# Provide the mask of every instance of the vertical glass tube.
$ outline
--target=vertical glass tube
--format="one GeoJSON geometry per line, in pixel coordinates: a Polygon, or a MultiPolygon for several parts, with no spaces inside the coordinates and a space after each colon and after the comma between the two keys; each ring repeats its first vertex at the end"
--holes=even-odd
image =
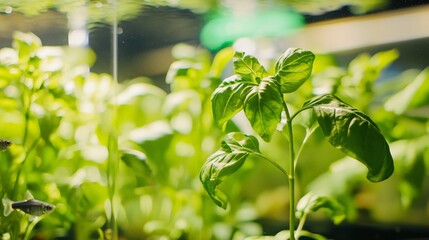
{"type": "Polygon", "coordinates": [[[108,186],[110,209],[109,226],[112,232],[111,239],[115,240],[118,239],[118,226],[117,221],[118,213],[118,209],[120,202],[117,194],[116,183],[117,185],[119,166],[119,157],[117,125],[116,91],[118,80],[118,44],[117,34],[118,30],[117,25],[118,25],[117,14],[117,0],[111,0],[112,10],[112,69],[113,85],[111,91],[111,95],[109,99],[107,99],[110,113],[108,114],[109,118],[108,146],[107,144],[108,150],[108,186]]]}

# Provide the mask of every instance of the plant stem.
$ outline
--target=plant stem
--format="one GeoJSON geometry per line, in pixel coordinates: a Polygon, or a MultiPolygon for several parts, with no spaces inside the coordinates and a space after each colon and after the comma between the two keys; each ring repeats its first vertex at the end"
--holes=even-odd
{"type": "MultiPolygon", "coordinates": [[[[302,217],[301,218],[297,228],[297,231],[296,231],[298,238],[300,237],[306,220],[308,215],[309,211],[308,212],[306,208],[305,210],[302,217]]],[[[306,204],[307,208],[310,202],[312,197],[310,196],[308,199],[307,203],[306,204]]]]}
{"type": "Polygon", "coordinates": [[[258,156],[266,160],[272,164],[276,167],[283,173],[287,176],[289,177],[289,175],[287,171],[279,164],[271,159],[270,159],[265,156],[261,154],[255,154],[258,156]]]}
{"type": "Polygon", "coordinates": [[[289,142],[289,150],[290,152],[289,156],[290,160],[290,168],[288,177],[289,181],[290,199],[290,205],[289,222],[290,240],[295,240],[295,185],[295,153],[294,149],[293,132],[291,118],[286,104],[283,100],[283,106],[285,111],[286,117],[287,127],[289,142]]]}
{"type": "MultiPolygon", "coordinates": [[[[301,153],[305,145],[308,141],[308,140],[310,137],[315,131],[318,127],[318,125],[315,125],[317,126],[311,128],[307,130],[306,134],[298,151],[296,155],[295,156],[296,159],[299,159],[301,153]]],[[[295,167],[296,169],[296,165],[295,163],[295,167]]]]}
{"type": "Polygon", "coordinates": [[[25,94],[26,94],[25,87],[25,82],[24,84],[25,78],[23,73],[20,80],[22,89],[21,90],[23,94],[21,97],[22,105],[23,103],[25,121],[22,141],[22,145],[24,148],[25,153],[23,161],[18,165],[17,172],[13,188],[11,197],[14,198],[16,197],[18,191],[20,180],[19,182],[20,177],[24,164],[28,158],[31,151],[37,146],[38,140],[35,140],[29,148],[27,149],[29,129],[31,110],[33,95],[35,92],[35,85],[36,79],[31,79],[33,80],[31,88],[28,94],[28,99],[26,99],[25,94]]]}
{"type": "Polygon", "coordinates": [[[23,160],[19,166],[17,170],[17,173],[15,179],[14,186],[12,190],[12,195],[11,193],[12,199],[15,198],[16,198],[19,186],[20,181],[20,177],[23,167],[24,164],[28,158],[30,153],[34,150],[40,141],[40,139],[35,141],[34,141],[32,145],[27,149],[23,160]]]}

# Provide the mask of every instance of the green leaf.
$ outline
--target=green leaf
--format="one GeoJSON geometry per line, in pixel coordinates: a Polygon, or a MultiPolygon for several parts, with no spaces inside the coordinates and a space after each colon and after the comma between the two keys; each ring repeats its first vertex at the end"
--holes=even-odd
{"type": "Polygon", "coordinates": [[[308,193],[299,200],[296,211],[297,218],[301,218],[306,214],[318,211],[319,209],[323,209],[328,216],[333,220],[335,224],[339,224],[344,220],[346,216],[344,207],[335,199],[331,197],[319,195],[311,193],[308,193]]]}
{"type": "Polygon", "coordinates": [[[217,189],[218,185],[222,182],[224,177],[231,175],[239,169],[250,154],[259,154],[259,144],[257,140],[254,136],[241,134],[243,133],[234,132],[227,135],[223,141],[220,149],[209,157],[203,166],[200,172],[200,179],[204,187],[214,202],[220,207],[226,209],[227,203],[227,199],[224,193],[217,189]]]}
{"type": "Polygon", "coordinates": [[[234,54],[234,50],[231,48],[224,48],[216,54],[214,58],[209,72],[209,76],[213,78],[220,78],[225,67],[231,60],[232,59],[234,54]]]}
{"type": "Polygon", "coordinates": [[[29,61],[30,57],[34,57],[34,52],[42,46],[41,39],[34,34],[32,33],[27,33],[19,32],[19,31],[14,33],[13,40],[13,48],[17,50],[19,57],[20,64],[21,63],[25,63],[29,61]]]}
{"type": "Polygon", "coordinates": [[[299,48],[289,48],[277,61],[275,69],[276,73],[275,78],[280,82],[281,88],[282,93],[290,93],[295,91],[310,77],[315,56],[311,51],[304,50],[299,48]]]}
{"type": "Polygon", "coordinates": [[[263,79],[259,85],[253,86],[250,92],[248,93],[244,103],[244,110],[247,117],[253,128],[264,141],[269,142],[273,133],[276,129],[277,125],[281,120],[281,113],[283,110],[283,97],[277,81],[272,77],[268,77],[263,79]]]}
{"type": "Polygon", "coordinates": [[[371,56],[367,53],[361,54],[351,61],[348,68],[348,72],[350,73],[349,83],[348,84],[359,88],[359,90],[363,92],[368,91],[371,86],[379,77],[384,69],[390,65],[393,61],[397,59],[399,55],[398,51],[393,49],[394,50],[390,50],[377,53],[371,56]]]}
{"type": "Polygon", "coordinates": [[[259,84],[261,80],[262,79],[269,75],[267,74],[265,69],[258,61],[255,57],[249,55],[245,55],[245,53],[241,52],[236,52],[234,55],[233,62],[234,68],[234,72],[239,75],[246,81],[250,82],[254,84],[259,84]]]}
{"type": "Polygon", "coordinates": [[[427,94],[429,90],[429,68],[424,69],[413,81],[400,91],[392,96],[385,102],[385,109],[391,111],[397,114],[403,114],[406,110],[419,107],[426,106],[429,102],[429,94],[427,94]]]}
{"type": "Polygon", "coordinates": [[[401,176],[401,181],[399,184],[399,189],[401,192],[401,201],[404,207],[406,208],[410,207],[416,197],[421,194],[421,193],[425,186],[423,186],[426,173],[425,155],[429,146],[429,137],[427,134],[420,137],[411,139],[404,139],[396,141],[391,144],[392,154],[394,157],[398,176],[401,176]]]}
{"type": "Polygon", "coordinates": [[[335,96],[329,94],[315,97],[304,104],[303,108],[311,107],[315,110],[318,122],[324,134],[332,145],[352,157],[363,163],[369,170],[367,177],[370,181],[375,182],[383,181],[392,175],[394,169],[393,160],[387,143],[376,124],[366,115],[358,110],[343,102],[335,96]]]}
{"type": "Polygon", "coordinates": [[[245,98],[251,89],[249,85],[244,83],[243,79],[238,75],[234,75],[230,77],[225,79],[220,86],[216,89],[212,95],[212,108],[214,120],[219,126],[225,126],[225,123],[242,109],[245,98]]]}
{"type": "Polygon", "coordinates": [[[172,140],[173,136],[173,130],[167,121],[162,120],[157,121],[142,127],[133,129],[128,135],[129,139],[138,144],[139,144],[146,154],[147,157],[152,163],[161,165],[166,163],[162,160],[164,160],[165,150],[170,144],[172,140]]]}
{"type": "Polygon", "coordinates": [[[167,84],[169,84],[173,83],[174,80],[179,77],[187,76],[189,71],[194,68],[194,63],[184,60],[180,61],[177,61],[172,63],[167,73],[166,80],[165,80],[167,84]]]}
{"type": "Polygon", "coordinates": [[[126,150],[122,150],[122,154],[121,159],[126,165],[132,169],[133,169],[137,176],[138,175],[148,175],[152,172],[151,171],[149,164],[148,164],[146,155],[142,152],[137,150],[132,149],[128,149],[126,150]]]}

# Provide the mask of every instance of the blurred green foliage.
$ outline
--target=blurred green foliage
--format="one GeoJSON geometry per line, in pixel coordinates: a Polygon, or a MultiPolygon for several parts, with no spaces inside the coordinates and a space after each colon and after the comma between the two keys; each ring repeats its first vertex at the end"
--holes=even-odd
{"type": "MultiPolygon", "coordinates": [[[[172,86],[169,93],[153,85],[148,79],[140,78],[117,84],[109,74],[93,74],[88,69],[96,58],[90,49],[79,48],[42,46],[38,37],[33,34],[17,32],[14,36],[13,47],[0,49],[0,136],[14,143],[0,155],[1,196],[22,201],[25,191],[30,190],[36,198],[56,205],[55,212],[32,222],[26,216],[17,212],[1,219],[0,226],[1,232],[9,235],[12,239],[38,237],[44,239],[65,236],[76,239],[93,239],[109,235],[111,217],[116,215],[116,223],[123,236],[132,239],[151,238],[186,239],[229,239],[235,230],[243,227],[247,231],[260,231],[259,225],[249,222],[256,215],[242,214],[232,218],[225,213],[209,206],[210,202],[198,180],[198,173],[203,162],[214,149],[222,134],[220,129],[213,127],[210,102],[210,95],[219,82],[223,69],[232,57],[232,49],[222,50],[213,60],[209,52],[186,45],[179,45],[172,51],[177,60],[170,68],[166,81],[172,86]],[[121,160],[117,166],[107,159],[115,158],[116,153],[121,160]],[[113,135],[117,135],[117,143],[111,143],[113,135]],[[112,180],[114,170],[117,175],[112,180]],[[111,216],[112,211],[118,212],[111,216]]],[[[228,211],[232,213],[239,212],[240,207],[228,211]]]]}

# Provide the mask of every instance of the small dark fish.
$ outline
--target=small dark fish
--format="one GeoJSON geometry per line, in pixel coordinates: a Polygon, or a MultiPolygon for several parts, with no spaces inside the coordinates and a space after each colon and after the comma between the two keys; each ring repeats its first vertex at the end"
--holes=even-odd
{"type": "Polygon", "coordinates": [[[12,142],[8,140],[0,139],[0,151],[6,150],[12,143],[12,142]]]}
{"type": "Polygon", "coordinates": [[[34,198],[28,190],[26,194],[27,195],[26,200],[21,201],[17,201],[15,202],[7,198],[2,198],[2,202],[4,206],[4,216],[8,216],[13,210],[19,210],[32,216],[35,217],[41,216],[48,213],[52,212],[55,208],[55,206],[51,204],[34,199],[34,198]]]}

